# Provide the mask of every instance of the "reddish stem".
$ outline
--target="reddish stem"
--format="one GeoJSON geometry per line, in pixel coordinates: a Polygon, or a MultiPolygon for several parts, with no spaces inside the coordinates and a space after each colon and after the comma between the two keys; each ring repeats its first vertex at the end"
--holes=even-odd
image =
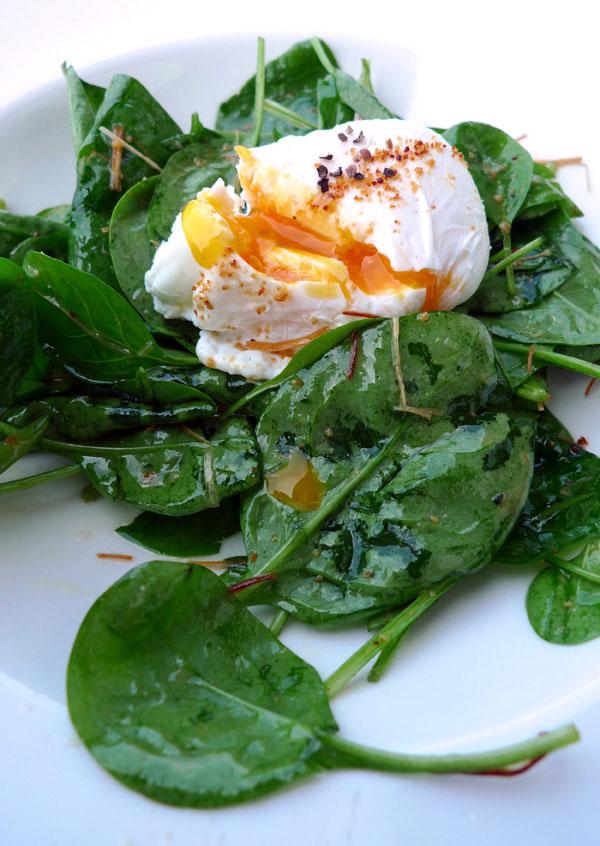
{"type": "Polygon", "coordinates": [[[349,363],[346,373],[347,379],[352,379],[357,361],[359,346],[359,335],[357,332],[353,332],[351,338],[352,340],[351,345],[349,363]]]}
{"type": "Polygon", "coordinates": [[[247,588],[265,581],[274,581],[278,577],[273,573],[266,573],[266,574],[254,576],[232,585],[228,588],[229,592],[236,593],[247,588]]]}
{"type": "Polygon", "coordinates": [[[468,775],[485,776],[511,777],[519,775],[529,770],[547,756],[545,754],[534,758],[519,767],[513,768],[503,768],[492,770],[469,772],[468,775]]]}

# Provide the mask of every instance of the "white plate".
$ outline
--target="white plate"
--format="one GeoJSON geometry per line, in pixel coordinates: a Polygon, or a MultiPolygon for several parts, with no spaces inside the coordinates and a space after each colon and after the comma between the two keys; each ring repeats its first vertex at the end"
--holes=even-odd
{"type": "MultiPolygon", "coordinates": [[[[83,480],[75,478],[3,499],[0,517],[0,597],[0,716],[2,747],[0,842],[5,846],[106,846],[189,846],[229,846],[276,843],[285,838],[286,844],[449,844],[562,843],[566,837],[588,843],[598,836],[591,811],[597,805],[600,697],[600,641],[574,647],[552,646],[537,638],[528,625],[523,602],[532,573],[499,567],[464,582],[421,621],[406,642],[392,671],[376,686],[359,677],[333,704],[344,736],[384,748],[418,751],[467,750],[494,747],[576,718],[584,736],[583,743],[559,753],[519,779],[502,780],[462,777],[399,777],[349,771],[326,774],[258,802],[213,812],[179,810],[155,804],[121,786],[98,767],[76,738],[65,710],[64,677],[70,646],[88,606],[126,569],[122,564],[95,559],[96,552],[130,552],[138,563],[149,557],[114,534],[113,529],[130,518],[134,510],[103,501],[85,505],[79,498],[83,480]]],[[[497,65],[474,53],[418,55],[388,45],[331,41],[339,57],[350,70],[357,71],[359,56],[371,55],[377,92],[402,114],[441,126],[466,118],[492,121],[517,135],[527,131],[530,149],[540,157],[585,154],[592,170],[600,163],[594,117],[578,99],[575,80],[565,81],[562,63],[531,72],[525,86],[521,65],[503,66],[502,87],[497,87],[497,65]]],[[[15,211],[31,211],[70,199],[74,179],[64,87],[52,84],[15,103],[0,115],[0,193],[15,211]]],[[[217,103],[240,86],[254,67],[254,41],[243,37],[190,42],[118,58],[85,72],[84,77],[105,84],[113,71],[138,76],[185,127],[192,109],[210,123],[217,103]]],[[[291,623],[285,630],[284,641],[326,675],[366,638],[364,629],[322,634],[291,623]]],[[[578,437],[582,433],[600,453],[600,389],[584,400],[582,380],[563,377],[554,381],[557,411],[578,437]]],[[[593,204],[581,172],[573,169],[563,174],[565,184],[589,215],[593,204]]],[[[269,38],[268,53],[275,55],[295,38],[269,38]]],[[[34,473],[47,459],[29,456],[18,469],[34,473]]],[[[599,240],[600,218],[590,215],[583,226],[599,240]]],[[[534,50],[529,67],[538,68],[534,50]]]]}

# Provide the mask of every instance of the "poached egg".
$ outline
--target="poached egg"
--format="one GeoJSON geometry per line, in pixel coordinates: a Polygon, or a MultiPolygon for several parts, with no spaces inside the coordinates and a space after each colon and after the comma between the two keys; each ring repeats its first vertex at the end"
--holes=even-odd
{"type": "Polygon", "coordinates": [[[259,148],[236,147],[241,194],[219,180],[187,204],[175,220],[170,238],[159,246],[145,280],[156,309],[167,318],[189,319],[201,330],[196,352],[202,364],[258,381],[276,376],[301,346],[331,328],[361,317],[393,317],[421,311],[453,308],[470,297],[478,287],[488,264],[489,240],[484,206],[462,155],[433,130],[408,120],[362,120],[301,136],[289,136],[259,148]]]}

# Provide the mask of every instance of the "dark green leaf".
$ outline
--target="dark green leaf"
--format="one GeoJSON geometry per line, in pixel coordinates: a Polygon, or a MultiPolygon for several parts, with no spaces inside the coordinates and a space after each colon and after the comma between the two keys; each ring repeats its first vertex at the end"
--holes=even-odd
{"type": "Polygon", "coordinates": [[[40,329],[40,339],[52,348],[61,361],[77,375],[97,380],[132,378],[139,368],[179,361],[179,354],[158,347],[140,316],[123,297],[99,279],[61,262],[37,253],[29,253],[24,263],[24,268],[36,297],[36,308],[40,329]]]}
{"type": "Polygon", "coordinates": [[[533,169],[533,175],[529,191],[518,213],[518,218],[522,220],[540,217],[558,208],[568,217],[578,217],[582,215],[581,211],[575,204],[564,192],[560,185],[551,172],[544,166],[534,162],[533,169]]]}
{"type": "MultiPolygon", "coordinates": [[[[327,75],[309,40],[298,43],[273,61],[267,63],[265,70],[265,97],[292,110],[316,125],[318,120],[317,87],[319,81],[327,75]]],[[[216,125],[217,130],[237,131],[243,136],[251,129],[254,110],[255,88],[255,77],[251,77],[238,93],[221,105],[217,114],[216,125]]],[[[269,143],[284,135],[297,134],[304,134],[306,130],[265,113],[259,144],[269,143]]],[[[327,46],[323,47],[334,64],[336,60],[327,46]]]]}
{"type": "MultiPolygon", "coordinates": [[[[111,163],[112,143],[101,131],[101,126],[112,131],[115,126],[122,126],[126,139],[139,151],[160,166],[164,164],[169,154],[162,144],[163,140],[179,132],[179,128],[158,103],[138,81],[128,76],[118,75],[112,79],[78,154],[77,169],[78,179],[72,207],[70,262],[80,269],[95,275],[116,288],[117,284],[110,256],[108,232],[113,209],[121,195],[119,191],[111,188],[111,163]]],[[[125,192],[139,180],[156,174],[155,170],[140,158],[124,149],[120,170],[121,191],[125,192]]]]}
{"type": "Polygon", "coordinates": [[[21,265],[23,264],[24,259],[28,252],[33,251],[38,251],[57,259],[65,261],[68,256],[68,234],[64,231],[58,231],[51,234],[30,237],[20,242],[10,253],[10,259],[21,265]]]}
{"type": "Polygon", "coordinates": [[[26,425],[34,419],[43,415],[48,417],[49,423],[47,436],[80,442],[93,441],[111,432],[139,428],[143,426],[167,426],[178,422],[185,423],[212,415],[215,410],[215,405],[208,396],[194,402],[160,407],[104,397],[70,396],[54,396],[9,409],[2,419],[18,427],[26,425]]]}
{"type": "MultiPolygon", "coordinates": [[[[546,216],[542,220],[524,224],[518,222],[513,228],[511,237],[513,249],[518,249],[540,235],[543,239],[542,245],[528,256],[513,265],[517,292],[511,296],[508,291],[505,273],[484,280],[475,294],[468,303],[470,311],[495,313],[515,311],[536,304],[568,280],[584,260],[586,251],[586,242],[582,235],[560,210],[546,216]]],[[[497,243],[492,249],[502,246],[497,243]]]]}
{"type": "Polygon", "coordinates": [[[98,110],[104,97],[105,88],[91,84],[81,79],[73,67],[64,62],[62,68],[67,84],[67,91],[72,135],[75,152],[79,151],[92,127],[98,110]]]}
{"type": "Polygon", "coordinates": [[[323,129],[332,128],[340,124],[346,123],[354,119],[354,110],[341,101],[333,76],[328,75],[317,82],[317,90],[318,128],[323,129]]]}
{"type": "Polygon", "coordinates": [[[0,443],[0,473],[2,473],[10,466],[35,447],[46,428],[48,422],[46,418],[40,418],[21,429],[13,435],[7,435],[0,443]]]}
{"type": "Polygon", "coordinates": [[[121,290],[136,309],[148,322],[159,326],[164,323],[164,318],[155,311],[152,298],[145,288],[145,274],[152,264],[155,248],[150,239],[147,226],[150,203],[159,177],[151,177],[135,184],[121,198],[116,205],[112,214],[110,226],[110,252],[115,273],[121,290]]]}
{"type": "Polygon", "coordinates": [[[60,234],[68,237],[68,230],[65,225],[44,217],[29,215],[17,215],[4,210],[0,210],[0,257],[8,258],[21,242],[27,239],[38,238],[42,236],[60,234]]]}
{"type": "Polygon", "coordinates": [[[182,516],[215,507],[220,501],[254,487],[260,479],[259,459],[254,434],[248,423],[241,418],[223,424],[209,441],[200,441],[187,432],[175,428],[144,431],[115,440],[105,445],[82,445],[76,449],[62,450],[81,465],[96,488],[103,494],[113,500],[123,500],[148,511],[171,516],[182,516]]]}
{"type": "Polygon", "coordinates": [[[202,138],[192,145],[172,155],[167,162],[159,178],[148,214],[148,227],[151,238],[159,241],[168,239],[176,216],[187,202],[195,197],[202,188],[212,186],[217,179],[221,178],[227,183],[232,183],[236,176],[235,163],[238,161],[231,144],[225,142],[221,135],[206,129],[202,138]]]}
{"type": "Polygon", "coordinates": [[[584,238],[584,246],[577,266],[561,287],[532,307],[483,319],[486,325],[494,334],[527,344],[600,345],[600,252],[584,238]]]}
{"type": "Polygon", "coordinates": [[[322,683],[314,669],[284,647],[251,613],[242,607],[215,575],[203,568],[171,562],[151,562],[129,572],[93,604],[80,629],[70,658],[67,685],[70,714],[79,734],[98,762],[119,780],[154,799],[177,805],[213,807],[254,798],[321,769],[316,756],[321,744],[314,732],[330,732],[336,728],[322,683]]]}
{"type": "Polygon", "coordinates": [[[586,547],[581,554],[566,565],[573,563],[585,571],[589,571],[594,581],[555,566],[548,567],[540,572],[532,582],[527,595],[527,612],[531,624],[538,635],[551,643],[566,644],[576,644],[586,642],[600,636],[600,550],[600,545],[596,542],[586,547]]]}
{"type": "Polygon", "coordinates": [[[222,541],[239,531],[239,502],[235,498],[224,501],[217,509],[208,509],[201,513],[183,517],[166,517],[144,511],[130,523],[117,529],[118,534],[135,543],[158,554],[184,558],[212,555],[219,552],[222,541]]]}
{"type": "Polygon", "coordinates": [[[343,103],[351,109],[362,119],[368,120],[373,119],[388,119],[396,117],[394,113],[380,102],[378,98],[352,77],[342,70],[336,69],[333,74],[339,97],[343,103]]]}
{"type": "Polygon", "coordinates": [[[449,143],[457,147],[463,155],[484,203],[488,218],[503,229],[507,229],[515,218],[525,199],[530,187],[533,171],[533,162],[529,153],[517,142],[501,130],[483,123],[465,122],[456,125],[447,130],[444,134],[449,143]]]}
{"type": "Polygon", "coordinates": [[[31,292],[26,284],[24,275],[20,267],[11,261],[0,257],[0,405],[10,404],[16,395],[32,363],[36,348],[36,327],[35,314],[31,292]]]}

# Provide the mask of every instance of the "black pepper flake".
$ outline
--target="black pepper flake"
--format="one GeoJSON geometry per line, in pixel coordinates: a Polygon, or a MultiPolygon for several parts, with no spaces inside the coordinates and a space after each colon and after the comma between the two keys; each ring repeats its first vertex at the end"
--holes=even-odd
{"type": "Polygon", "coordinates": [[[353,133],[353,129],[351,125],[348,125],[346,128],[346,132],[348,135],[352,135],[353,133]]]}
{"type": "Polygon", "coordinates": [[[317,165],[317,172],[319,177],[322,178],[327,176],[328,175],[328,171],[327,167],[323,165],[319,165],[318,167],[317,165]]]}
{"type": "Polygon", "coordinates": [[[495,505],[499,505],[503,502],[505,498],[505,494],[503,492],[496,494],[492,499],[492,500],[495,505]]]}
{"type": "Polygon", "coordinates": [[[330,174],[331,177],[338,177],[342,176],[342,171],[343,173],[341,166],[334,171],[331,171],[330,174]]]}
{"type": "Polygon", "coordinates": [[[387,177],[392,177],[396,175],[397,171],[393,168],[385,167],[383,171],[384,176],[387,177]]]}
{"type": "Polygon", "coordinates": [[[364,133],[361,129],[358,136],[354,139],[353,143],[358,144],[358,143],[362,143],[364,140],[364,133]]]}
{"type": "Polygon", "coordinates": [[[357,180],[363,180],[365,177],[364,173],[358,172],[352,177],[357,180]]]}
{"type": "Polygon", "coordinates": [[[357,173],[357,169],[355,164],[350,164],[346,169],[346,174],[349,178],[353,178],[356,174],[357,173]]]}
{"type": "Polygon", "coordinates": [[[376,181],[377,184],[382,184],[384,180],[383,179],[382,177],[378,177],[376,181]]]}
{"type": "Polygon", "coordinates": [[[404,153],[408,153],[410,150],[409,146],[405,146],[403,153],[404,151],[404,153]]]}
{"type": "Polygon", "coordinates": [[[322,193],[326,193],[328,191],[329,187],[329,181],[327,177],[326,176],[320,179],[319,179],[317,184],[318,184],[320,188],[322,193]]]}
{"type": "Polygon", "coordinates": [[[328,155],[319,156],[319,157],[321,160],[330,161],[333,159],[333,154],[326,154],[328,155]]]}
{"type": "Polygon", "coordinates": [[[346,142],[348,141],[348,137],[345,133],[341,132],[339,134],[338,132],[338,137],[342,142],[346,142]]]}
{"type": "Polygon", "coordinates": [[[362,159],[366,161],[373,159],[372,158],[372,156],[370,152],[367,148],[362,148],[359,150],[359,154],[361,158],[362,159]]]}

